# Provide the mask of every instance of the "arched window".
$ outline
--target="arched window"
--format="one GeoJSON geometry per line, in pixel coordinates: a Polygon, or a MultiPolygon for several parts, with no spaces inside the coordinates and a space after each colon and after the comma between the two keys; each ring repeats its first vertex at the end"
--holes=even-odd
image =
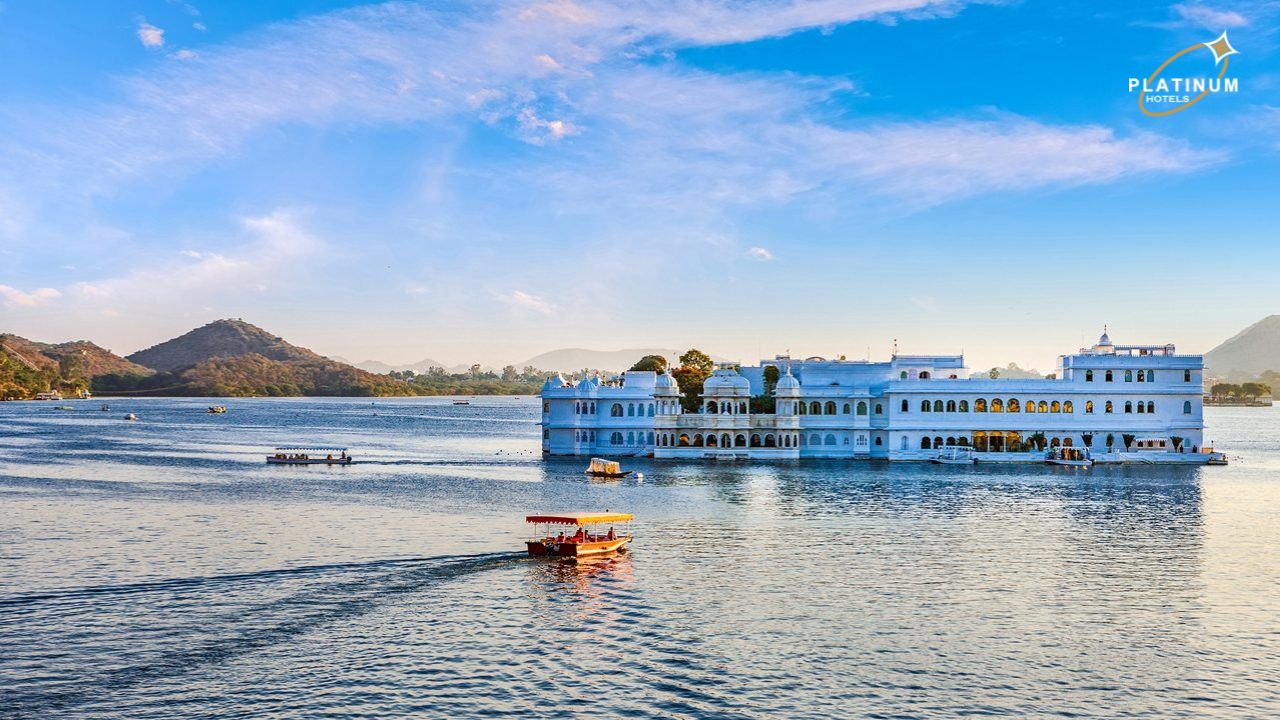
{"type": "Polygon", "coordinates": [[[956,401],[952,400],[948,400],[946,404],[946,412],[952,412],[950,413],[956,412],[956,401]]]}
{"type": "Polygon", "coordinates": [[[1106,370],[1104,378],[1105,382],[1113,382],[1113,372],[1110,370],[1106,370]]]}
{"type": "Polygon", "coordinates": [[[945,445],[949,446],[953,446],[956,444],[956,440],[954,436],[948,436],[945,441],[945,445]]]}
{"type": "Polygon", "coordinates": [[[918,375],[919,380],[920,379],[929,379],[931,374],[927,371],[921,371],[918,375]]]}
{"type": "Polygon", "coordinates": [[[864,401],[859,401],[856,406],[856,414],[864,416],[867,415],[867,403],[864,401]]]}
{"type": "Polygon", "coordinates": [[[739,405],[739,410],[738,410],[740,414],[747,414],[748,410],[747,402],[740,402],[739,405]]]}
{"type": "Polygon", "coordinates": [[[648,410],[647,415],[651,417],[655,415],[655,406],[652,402],[648,406],[648,410]]]}
{"type": "Polygon", "coordinates": [[[1086,401],[1085,408],[1085,414],[1092,414],[1094,411],[1094,405],[1093,401],[1086,401]]]}
{"type": "Polygon", "coordinates": [[[1106,401],[1104,407],[1104,413],[1109,414],[1113,413],[1113,405],[1112,401],[1106,401]]]}
{"type": "Polygon", "coordinates": [[[544,402],[543,405],[543,413],[547,413],[550,411],[550,407],[549,402],[544,402]]]}
{"type": "Polygon", "coordinates": [[[1051,439],[1051,447],[1056,448],[1060,447],[1061,443],[1059,438],[1055,437],[1051,439]]]}
{"type": "Polygon", "coordinates": [[[1192,405],[1190,401],[1184,401],[1183,406],[1183,414],[1192,414],[1192,405]]]}
{"type": "Polygon", "coordinates": [[[776,447],[776,442],[775,437],[772,433],[765,436],[765,447],[776,447]]]}
{"type": "Polygon", "coordinates": [[[594,401],[590,403],[589,412],[591,414],[595,414],[596,410],[596,404],[594,401]]]}
{"type": "Polygon", "coordinates": [[[1020,412],[1021,408],[1018,400],[1010,398],[1007,403],[1007,411],[1010,413],[1015,413],[1020,412]]]}
{"type": "Polygon", "coordinates": [[[1073,413],[1073,403],[1070,401],[1064,401],[1062,407],[1062,413],[1073,413]]]}
{"type": "Polygon", "coordinates": [[[1137,373],[1137,382],[1145,382],[1145,375],[1144,371],[1140,370],[1137,373]]]}
{"type": "Polygon", "coordinates": [[[882,443],[883,438],[878,436],[875,439],[875,445],[878,446],[883,446],[883,441],[882,443]]]}
{"type": "Polygon", "coordinates": [[[883,414],[883,405],[879,403],[878,402],[875,406],[875,414],[883,414]]]}
{"type": "Polygon", "coordinates": [[[575,402],[575,414],[581,414],[582,410],[582,403],[579,402],[575,402]]]}
{"type": "Polygon", "coordinates": [[[623,417],[623,406],[619,403],[614,403],[611,408],[610,413],[612,417],[623,417]]]}
{"type": "Polygon", "coordinates": [[[627,416],[635,416],[635,407],[634,403],[629,403],[627,407],[627,416]]]}
{"type": "Polygon", "coordinates": [[[1093,370],[1086,370],[1085,375],[1085,382],[1093,382],[1093,370]]]}
{"type": "Polygon", "coordinates": [[[906,380],[908,377],[908,373],[905,371],[901,371],[900,374],[900,380],[906,380]]]}
{"type": "Polygon", "coordinates": [[[647,445],[654,445],[654,432],[647,432],[647,445]]]}
{"type": "Polygon", "coordinates": [[[615,446],[623,444],[623,437],[621,432],[612,432],[610,439],[610,444],[615,446]]]}
{"type": "Polygon", "coordinates": [[[695,434],[693,441],[693,446],[698,447],[704,446],[704,437],[700,434],[695,434]]]}
{"type": "Polygon", "coordinates": [[[807,405],[802,401],[797,403],[798,415],[807,415],[807,405]]]}
{"type": "Polygon", "coordinates": [[[1127,414],[1133,412],[1132,402],[1126,401],[1124,408],[1124,412],[1127,414]]]}
{"type": "Polygon", "coordinates": [[[920,441],[920,449],[930,449],[931,445],[929,437],[922,437],[920,441]]]}
{"type": "Polygon", "coordinates": [[[1049,412],[1049,404],[1045,401],[1042,400],[1038,402],[1038,406],[1037,408],[1038,412],[1043,413],[1049,412]]]}
{"type": "Polygon", "coordinates": [[[833,446],[837,444],[835,436],[832,434],[827,434],[824,439],[824,445],[833,446]]]}
{"type": "Polygon", "coordinates": [[[1049,409],[1051,413],[1060,413],[1062,409],[1059,401],[1055,400],[1050,405],[1049,409]]]}
{"type": "Polygon", "coordinates": [[[1191,371],[1189,370],[1184,370],[1184,382],[1191,382],[1191,371]]]}
{"type": "Polygon", "coordinates": [[[714,401],[708,401],[706,405],[706,412],[709,413],[714,414],[718,413],[718,404],[714,401]]]}
{"type": "Polygon", "coordinates": [[[635,437],[634,432],[627,432],[627,445],[631,445],[635,444],[635,437]]]}
{"type": "Polygon", "coordinates": [[[844,403],[842,407],[842,414],[851,414],[852,408],[849,403],[844,403]]]}
{"type": "Polygon", "coordinates": [[[986,400],[981,398],[974,401],[973,408],[974,412],[987,412],[987,405],[986,400]]]}
{"type": "Polygon", "coordinates": [[[1146,381],[1149,383],[1155,382],[1155,374],[1153,370],[1146,370],[1146,381]]]}
{"type": "Polygon", "coordinates": [[[1004,411],[1004,404],[1002,399],[996,398],[991,400],[990,407],[990,412],[997,413],[1004,411]]]}
{"type": "Polygon", "coordinates": [[[1154,402],[1149,401],[1147,404],[1147,414],[1154,414],[1155,410],[1154,402]]]}
{"type": "Polygon", "coordinates": [[[809,437],[809,444],[812,446],[817,446],[821,444],[821,440],[819,434],[811,434],[809,437]]]}
{"type": "Polygon", "coordinates": [[[836,415],[836,404],[832,401],[826,401],[824,408],[824,413],[828,415],[836,415]]]}
{"type": "Polygon", "coordinates": [[[1125,370],[1124,381],[1127,382],[1133,382],[1133,375],[1132,370],[1125,370]]]}
{"type": "Polygon", "coordinates": [[[967,400],[960,400],[958,406],[958,411],[963,413],[969,412],[969,404],[967,400]]]}
{"type": "Polygon", "coordinates": [[[747,437],[743,434],[737,434],[734,439],[734,443],[735,447],[747,447],[747,437]]]}
{"type": "Polygon", "coordinates": [[[1024,405],[1024,413],[1035,413],[1037,410],[1036,402],[1033,400],[1027,400],[1024,405]]]}
{"type": "Polygon", "coordinates": [[[937,436],[933,438],[933,449],[940,449],[943,444],[943,439],[937,436]]]}
{"type": "Polygon", "coordinates": [[[901,412],[909,412],[909,405],[907,400],[903,399],[901,402],[901,412]]]}
{"type": "Polygon", "coordinates": [[[943,412],[943,402],[940,400],[935,400],[933,403],[933,412],[943,412]]]}
{"type": "Polygon", "coordinates": [[[931,403],[927,400],[921,400],[921,412],[929,412],[931,408],[931,403]]]}
{"type": "Polygon", "coordinates": [[[707,434],[705,441],[707,447],[718,447],[718,439],[717,435],[713,434],[707,434]]]}
{"type": "Polygon", "coordinates": [[[721,447],[731,447],[733,442],[731,436],[726,433],[720,436],[720,443],[721,447]]]}
{"type": "Polygon", "coordinates": [[[761,436],[758,434],[752,434],[750,438],[750,447],[761,447],[762,443],[761,436]]]}
{"type": "Polygon", "coordinates": [[[816,401],[811,401],[809,409],[811,414],[816,415],[820,415],[822,412],[821,404],[816,401]]]}

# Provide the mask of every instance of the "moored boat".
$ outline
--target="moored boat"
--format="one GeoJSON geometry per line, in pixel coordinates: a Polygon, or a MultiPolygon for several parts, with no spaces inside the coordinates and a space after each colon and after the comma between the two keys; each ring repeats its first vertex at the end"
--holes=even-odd
{"type": "Polygon", "coordinates": [[[588,467],[583,473],[594,477],[617,478],[625,477],[633,473],[622,469],[620,463],[596,457],[591,459],[588,467]]]}
{"type": "Polygon", "coordinates": [[[129,421],[134,421],[138,420],[137,415],[133,413],[128,413],[124,415],[124,420],[129,421]]]}
{"type": "Polygon", "coordinates": [[[631,513],[575,513],[555,515],[528,515],[525,522],[535,525],[535,536],[526,542],[529,557],[549,557],[580,558],[625,551],[627,546],[633,539],[630,529],[631,513]],[[625,524],[621,533],[615,532],[614,524],[625,524]],[[569,534],[566,529],[577,529],[569,534]],[[601,531],[607,525],[607,530],[601,531]]]}
{"type": "Polygon", "coordinates": [[[930,462],[937,464],[960,465],[973,465],[976,461],[972,449],[966,446],[948,446],[939,453],[930,459],[930,462]]]}
{"type": "Polygon", "coordinates": [[[209,406],[205,412],[211,414],[225,414],[227,411],[227,407],[224,405],[217,405],[213,406],[209,406]]]}
{"type": "Polygon", "coordinates": [[[350,465],[354,459],[348,453],[346,448],[304,447],[277,447],[272,455],[267,456],[265,461],[269,464],[302,465],[322,464],[329,465],[350,465]]]}

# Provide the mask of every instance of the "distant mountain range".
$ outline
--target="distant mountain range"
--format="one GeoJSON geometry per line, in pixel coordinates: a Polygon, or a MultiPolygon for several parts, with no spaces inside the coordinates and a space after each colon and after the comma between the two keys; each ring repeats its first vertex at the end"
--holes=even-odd
{"type": "Polygon", "coordinates": [[[1267,371],[1280,371],[1280,315],[1270,315],[1251,325],[1208,352],[1204,354],[1206,368],[1211,375],[1222,378],[1228,378],[1234,375],[1256,377],[1267,371]]]}
{"type": "MultiPolygon", "coordinates": [[[[627,370],[645,355],[661,355],[667,358],[669,365],[678,365],[678,358],[684,351],[668,349],[642,348],[607,351],[578,348],[563,348],[540,354],[514,365],[520,369],[529,366],[548,371],[569,372],[585,369],[593,369],[617,372],[627,370]]],[[[718,363],[724,359],[712,356],[718,363]]]]}
{"type": "Polygon", "coordinates": [[[410,364],[393,365],[377,360],[367,360],[360,362],[352,362],[338,356],[331,356],[334,360],[346,363],[375,374],[385,374],[389,372],[394,372],[412,371],[417,374],[421,374],[427,372],[433,368],[442,368],[451,373],[457,373],[464,372],[469,369],[468,365],[449,366],[429,358],[410,364]]]}

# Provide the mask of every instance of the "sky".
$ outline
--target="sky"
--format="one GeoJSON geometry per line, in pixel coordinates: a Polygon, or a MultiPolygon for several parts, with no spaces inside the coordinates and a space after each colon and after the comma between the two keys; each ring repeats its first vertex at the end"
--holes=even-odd
{"type": "MultiPolygon", "coordinates": [[[[1118,343],[1177,343],[1181,351],[1204,352],[1280,305],[1273,261],[1280,218],[1280,72],[1276,2],[967,2],[960,0],[569,0],[356,3],[335,1],[0,0],[0,329],[43,341],[89,339],[125,355],[221,317],[240,317],[304,346],[353,361],[511,364],[552,348],[694,347],[746,362],[780,353],[884,359],[896,340],[901,353],[965,353],[974,369],[1012,362],[1049,371],[1058,355],[1094,341],[1105,323],[1118,343]],[[1182,113],[1155,118],[1142,115],[1126,81],[1149,74],[1174,52],[1226,34],[1239,53],[1226,61],[1240,92],[1215,94],[1182,113]]],[[[1206,48],[1170,67],[1197,76],[1219,68],[1206,48]]]]}

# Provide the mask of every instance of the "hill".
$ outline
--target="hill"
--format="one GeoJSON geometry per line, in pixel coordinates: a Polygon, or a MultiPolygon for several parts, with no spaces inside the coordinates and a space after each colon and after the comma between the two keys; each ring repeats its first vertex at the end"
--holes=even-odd
{"type": "Polygon", "coordinates": [[[1280,315],[1270,315],[1248,327],[1211,350],[1204,355],[1206,368],[1211,375],[1224,378],[1236,375],[1254,377],[1269,371],[1280,371],[1280,315]]]}
{"type": "Polygon", "coordinates": [[[256,326],[238,319],[227,319],[216,321],[190,331],[178,337],[129,355],[126,359],[160,372],[175,372],[215,359],[258,355],[267,359],[284,362],[314,362],[326,359],[307,349],[295,346],[256,326]]]}
{"type": "Polygon", "coordinates": [[[77,341],[54,344],[34,341],[11,334],[0,334],[0,396],[19,398],[32,397],[35,393],[57,390],[67,393],[74,393],[88,388],[95,378],[113,376],[142,378],[152,374],[151,370],[131,362],[91,342],[77,341]]]}
{"type": "MultiPolygon", "coordinates": [[[[616,372],[627,370],[645,355],[661,355],[667,358],[669,364],[677,365],[679,356],[683,351],[668,349],[629,349],[606,351],[577,348],[563,348],[543,353],[516,364],[517,368],[532,367],[550,371],[571,372],[587,368],[616,372]]],[[[712,356],[718,363],[723,359],[712,356]]]]}
{"type": "Polygon", "coordinates": [[[434,368],[441,368],[458,372],[465,369],[451,368],[437,361],[427,358],[412,364],[394,365],[375,360],[368,360],[357,363],[351,363],[356,367],[377,374],[385,374],[389,372],[395,372],[412,371],[417,374],[423,374],[434,368]]]}
{"type": "Polygon", "coordinates": [[[982,379],[989,378],[992,371],[998,371],[998,377],[1005,379],[1039,379],[1045,377],[1039,371],[1033,368],[1029,370],[1025,370],[1021,368],[1015,363],[1010,363],[1005,367],[996,367],[989,370],[971,373],[970,378],[982,379]]]}

